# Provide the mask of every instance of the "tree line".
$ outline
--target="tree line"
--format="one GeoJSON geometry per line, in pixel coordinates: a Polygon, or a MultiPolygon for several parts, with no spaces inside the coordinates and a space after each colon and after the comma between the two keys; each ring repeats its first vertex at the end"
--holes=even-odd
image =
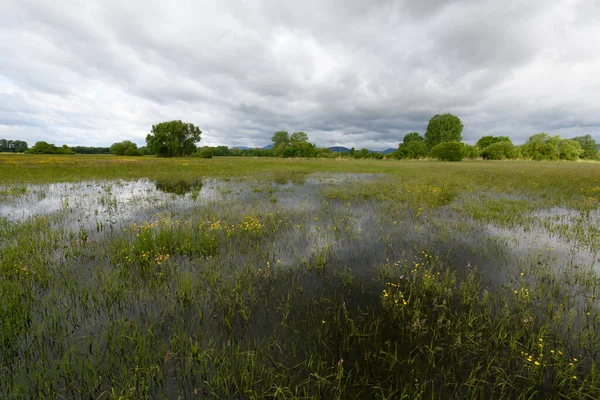
{"type": "Polygon", "coordinates": [[[363,148],[359,150],[353,148],[346,152],[335,152],[328,148],[318,148],[315,144],[311,143],[307,134],[301,131],[290,133],[286,131],[276,131],[271,139],[272,143],[271,148],[258,149],[241,149],[224,146],[209,146],[197,147],[202,132],[196,125],[178,120],[163,122],[153,126],[150,134],[146,136],[146,145],[138,148],[137,144],[129,140],[113,143],[109,148],[76,146],[72,148],[66,145],[58,146],[40,140],[30,149],[24,141],[0,139],[0,152],[23,152],[29,154],[112,154],[121,156],[134,156],[155,155],[161,157],[181,157],[188,156],[204,158],[211,158],[215,156],[244,156],[294,158],[336,158],[343,157],[380,159],[384,158],[407,159],[431,158],[447,161],[481,158],[489,160],[518,159],[547,160],[564,160],[575,161],[579,159],[600,160],[598,147],[594,139],[589,134],[568,139],[543,133],[534,134],[521,146],[514,145],[508,136],[485,136],[479,139],[474,146],[462,142],[463,124],[457,116],[450,114],[439,114],[432,117],[423,136],[417,132],[411,132],[405,135],[395,151],[386,155],[363,148]]]}

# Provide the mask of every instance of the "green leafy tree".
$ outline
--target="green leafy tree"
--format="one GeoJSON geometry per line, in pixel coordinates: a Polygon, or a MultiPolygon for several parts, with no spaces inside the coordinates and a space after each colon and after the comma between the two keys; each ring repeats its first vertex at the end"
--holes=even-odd
{"type": "Polygon", "coordinates": [[[404,144],[407,144],[411,142],[417,142],[422,141],[425,139],[417,132],[410,132],[404,136],[403,141],[404,144]]]}
{"type": "Polygon", "coordinates": [[[138,156],[142,156],[145,154],[138,148],[136,144],[128,140],[124,141],[115,143],[111,145],[110,150],[112,154],[117,155],[138,156]]]}
{"type": "Polygon", "coordinates": [[[462,139],[462,135],[463,125],[461,121],[457,116],[450,114],[444,114],[440,115],[438,114],[431,118],[428,124],[424,139],[429,149],[431,149],[441,142],[460,142],[462,139]]]}
{"type": "Polygon", "coordinates": [[[197,148],[195,143],[200,142],[201,129],[190,123],[185,123],[179,120],[174,120],[153,125],[151,134],[147,135],[146,139],[147,147],[159,157],[180,157],[190,155],[195,152],[197,148]]]}
{"type": "Polygon", "coordinates": [[[463,158],[463,143],[457,142],[441,142],[432,148],[430,152],[430,156],[434,158],[438,159],[442,161],[461,161],[463,158]]]}
{"type": "Polygon", "coordinates": [[[513,159],[517,158],[518,153],[516,148],[511,142],[507,141],[499,141],[489,145],[482,150],[481,155],[484,159],[492,160],[513,159]]]}
{"type": "Polygon", "coordinates": [[[589,134],[582,136],[576,137],[572,139],[576,141],[582,146],[583,152],[580,157],[586,159],[593,159],[597,158],[599,152],[598,147],[594,139],[589,134]]]}
{"type": "Polygon", "coordinates": [[[214,151],[213,153],[213,148],[206,146],[205,146],[201,148],[196,152],[196,156],[200,158],[207,158],[209,159],[213,157],[214,151]]]}
{"type": "Polygon", "coordinates": [[[560,159],[562,160],[577,161],[584,152],[582,147],[579,142],[574,140],[568,139],[564,139],[559,142],[557,146],[559,154],[560,159]]]}
{"type": "Polygon", "coordinates": [[[294,132],[290,137],[290,143],[292,146],[301,143],[308,143],[309,140],[307,134],[304,132],[294,132]]]}
{"type": "Polygon", "coordinates": [[[484,136],[477,141],[476,146],[478,149],[482,150],[486,148],[492,144],[500,142],[507,142],[512,143],[511,139],[509,137],[505,136],[484,136]]]}
{"type": "Polygon", "coordinates": [[[398,149],[394,153],[393,157],[397,159],[415,159],[424,158],[427,156],[428,152],[427,146],[423,140],[413,140],[408,142],[400,143],[398,149]]]}
{"type": "Polygon", "coordinates": [[[37,141],[33,147],[24,152],[27,154],[62,154],[71,155],[76,153],[69,148],[66,144],[61,147],[59,147],[53,144],[48,143],[44,141],[37,141]]]}
{"type": "Polygon", "coordinates": [[[551,136],[546,133],[540,133],[533,135],[521,146],[521,150],[523,157],[535,160],[558,160],[560,156],[558,148],[558,144],[561,140],[560,136],[551,136]]]}
{"type": "Polygon", "coordinates": [[[28,150],[28,145],[25,141],[15,140],[0,139],[0,152],[22,153],[28,150]]]}
{"type": "Polygon", "coordinates": [[[478,148],[475,146],[463,143],[463,157],[469,159],[473,160],[480,156],[480,152],[478,148]]]}
{"type": "Polygon", "coordinates": [[[283,156],[284,151],[290,144],[290,137],[288,131],[276,131],[272,137],[273,149],[273,154],[279,157],[283,156]]]}

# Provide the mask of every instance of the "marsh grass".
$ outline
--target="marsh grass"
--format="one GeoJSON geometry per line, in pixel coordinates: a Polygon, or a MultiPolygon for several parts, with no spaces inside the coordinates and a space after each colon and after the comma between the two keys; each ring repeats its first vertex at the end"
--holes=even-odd
{"type": "Polygon", "coordinates": [[[113,157],[1,157],[0,170],[7,194],[14,187],[30,190],[0,197],[0,205],[16,203],[23,207],[41,197],[62,205],[46,215],[0,216],[0,322],[0,396],[14,398],[394,398],[405,399],[432,398],[600,398],[598,294],[599,290],[598,165],[589,163],[461,163],[457,164],[320,160],[198,159],[168,160],[149,158],[126,160],[113,157]],[[114,178],[164,180],[177,189],[199,177],[217,177],[218,196],[207,199],[207,184],[174,199],[143,188],[133,196],[118,197],[114,178]],[[95,179],[89,192],[99,196],[96,211],[79,209],[85,202],[69,191],[54,200],[43,183],[95,179]],[[108,227],[92,224],[108,219],[108,227]]]}

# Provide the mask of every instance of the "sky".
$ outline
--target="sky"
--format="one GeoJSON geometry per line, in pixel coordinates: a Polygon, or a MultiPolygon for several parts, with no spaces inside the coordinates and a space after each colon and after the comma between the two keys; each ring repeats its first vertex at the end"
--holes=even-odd
{"type": "Polygon", "coordinates": [[[451,112],[463,121],[463,141],[473,144],[483,135],[507,135],[518,145],[539,131],[567,137],[589,134],[600,143],[600,0],[454,0],[305,0],[298,2],[275,0],[140,0],[50,0],[2,0],[0,19],[0,138],[27,141],[30,146],[41,140],[60,145],[109,147],[114,141],[131,140],[143,146],[153,124],[176,119],[195,124],[203,131],[200,145],[266,146],[276,130],[303,131],[320,147],[339,146],[375,149],[396,148],[405,134],[414,131],[424,134],[430,117],[451,112]]]}

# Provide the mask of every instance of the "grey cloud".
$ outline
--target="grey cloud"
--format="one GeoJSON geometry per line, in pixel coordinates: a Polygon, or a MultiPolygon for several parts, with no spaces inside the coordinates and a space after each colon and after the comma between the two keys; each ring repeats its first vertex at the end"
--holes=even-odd
{"type": "Polygon", "coordinates": [[[599,8],[594,2],[540,1],[504,3],[468,0],[391,1],[334,0],[327,2],[313,0],[297,3],[274,1],[175,2],[145,1],[86,3],[27,1],[8,1],[0,22],[0,125],[33,142],[42,134],[60,142],[105,144],[129,137],[140,144],[153,123],[174,118],[194,122],[202,128],[204,144],[251,145],[264,146],[275,130],[304,131],[319,145],[335,144],[381,148],[396,146],[407,131],[423,133],[432,115],[449,111],[463,119],[465,140],[472,142],[484,134],[507,134],[519,141],[536,132],[591,133],[600,142],[599,116],[600,78],[591,72],[600,68],[600,57],[588,49],[600,47],[599,8]]]}

